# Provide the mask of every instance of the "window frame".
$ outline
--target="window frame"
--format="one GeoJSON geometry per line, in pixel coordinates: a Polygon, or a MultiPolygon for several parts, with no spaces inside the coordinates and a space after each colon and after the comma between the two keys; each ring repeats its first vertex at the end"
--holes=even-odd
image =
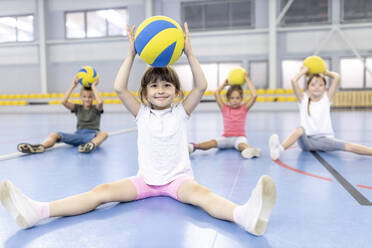
{"type": "Polygon", "coordinates": [[[106,17],[105,21],[106,31],[104,36],[96,37],[89,37],[87,36],[88,26],[87,13],[89,12],[93,12],[105,10],[105,11],[110,10],[126,10],[127,12],[127,20],[129,24],[129,14],[128,7],[113,7],[111,8],[104,8],[90,9],[76,10],[68,11],[64,11],[64,36],[65,40],[76,40],[105,39],[110,38],[127,37],[127,35],[109,35],[109,23],[106,17]],[[81,38],[82,37],[72,38],[68,38],[67,35],[67,15],[71,13],[83,13],[84,15],[84,27],[85,37],[81,38]]]}
{"type": "Polygon", "coordinates": [[[18,27],[14,27],[16,32],[16,39],[15,41],[11,41],[1,42],[0,40],[0,44],[6,44],[23,43],[30,43],[35,42],[35,14],[33,13],[26,14],[28,13],[24,14],[14,15],[8,15],[0,16],[0,18],[8,18],[6,17],[12,18],[16,18],[16,22],[19,16],[20,17],[24,17],[31,16],[33,17],[32,24],[33,29],[32,36],[32,40],[26,41],[20,41],[18,40],[19,34],[18,34],[19,32],[18,27]]]}
{"type": "MultiPolygon", "coordinates": [[[[251,64],[254,63],[259,63],[263,62],[266,63],[267,70],[266,73],[266,80],[267,78],[264,88],[265,89],[269,88],[269,61],[266,59],[260,59],[258,60],[249,60],[248,63],[248,67],[249,77],[252,79],[252,73],[251,64]]],[[[252,82],[255,86],[257,89],[257,86],[256,86],[254,81],[252,80],[252,82]]],[[[259,88],[261,88],[260,86],[259,88]]]]}

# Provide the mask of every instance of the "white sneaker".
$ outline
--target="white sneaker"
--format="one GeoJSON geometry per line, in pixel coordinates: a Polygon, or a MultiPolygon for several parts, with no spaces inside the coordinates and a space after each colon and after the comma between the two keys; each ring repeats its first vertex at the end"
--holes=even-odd
{"type": "Polygon", "coordinates": [[[32,200],[26,196],[9,181],[5,179],[0,186],[0,202],[4,207],[12,216],[15,220],[18,225],[23,229],[25,229],[33,226],[40,220],[38,215],[34,208],[32,207],[31,202],[32,200]]]}
{"type": "Polygon", "coordinates": [[[193,143],[189,143],[188,146],[188,148],[189,154],[193,153],[195,150],[195,145],[193,143]]]}
{"type": "Polygon", "coordinates": [[[269,219],[271,212],[276,200],[276,187],[274,182],[270,176],[264,174],[259,180],[252,192],[250,197],[246,204],[242,206],[243,208],[243,213],[245,217],[243,225],[246,231],[257,236],[261,236],[265,232],[269,219]]]}
{"type": "Polygon", "coordinates": [[[277,160],[279,158],[281,150],[280,149],[280,143],[278,135],[274,134],[272,135],[271,136],[269,140],[270,154],[270,155],[273,160],[277,160]]]}
{"type": "Polygon", "coordinates": [[[245,158],[249,159],[255,157],[260,157],[261,155],[261,151],[260,149],[252,148],[248,148],[244,149],[241,153],[242,157],[245,158]]]}

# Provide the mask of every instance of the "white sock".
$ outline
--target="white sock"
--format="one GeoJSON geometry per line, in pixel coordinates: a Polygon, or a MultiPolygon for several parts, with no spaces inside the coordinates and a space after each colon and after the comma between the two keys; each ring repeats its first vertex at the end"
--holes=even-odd
{"type": "Polygon", "coordinates": [[[238,206],[234,209],[233,216],[234,222],[239,225],[243,227],[244,229],[244,216],[245,218],[244,209],[244,205],[240,205],[242,206],[238,206]]]}
{"type": "Polygon", "coordinates": [[[34,208],[38,215],[40,219],[40,220],[45,219],[50,217],[50,210],[49,203],[47,202],[41,202],[35,201],[30,199],[31,206],[34,208]]]}

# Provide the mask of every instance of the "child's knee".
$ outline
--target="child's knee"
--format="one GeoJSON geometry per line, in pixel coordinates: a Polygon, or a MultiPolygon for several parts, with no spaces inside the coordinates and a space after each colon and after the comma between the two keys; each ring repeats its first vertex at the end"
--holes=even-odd
{"type": "Polygon", "coordinates": [[[61,136],[57,133],[54,132],[50,134],[49,137],[56,140],[60,140],[61,138],[61,136]]]}
{"type": "Polygon", "coordinates": [[[296,128],[295,131],[298,136],[302,136],[304,133],[304,132],[303,128],[296,128]]]}
{"type": "Polygon", "coordinates": [[[105,202],[105,196],[107,196],[111,189],[111,188],[110,184],[102,184],[93,188],[91,191],[99,203],[101,203],[105,202]]]}
{"type": "Polygon", "coordinates": [[[101,131],[97,134],[99,135],[104,139],[106,139],[108,137],[108,133],[104,131],[101,131]]]}

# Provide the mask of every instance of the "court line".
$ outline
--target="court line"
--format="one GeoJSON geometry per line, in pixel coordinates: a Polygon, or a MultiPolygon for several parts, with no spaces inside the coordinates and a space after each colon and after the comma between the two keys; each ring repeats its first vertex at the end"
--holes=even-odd
{"type": "Polygon", "coordinates": [[[372,206],[372,203],[362,194],[352,185],[338,172],[325,160],[316,152],[312,151],[313,156],[327,169],[344,188],[360,205],[367,206],[372,206]]]}
{"type": "Polygon", "coordinates": [[[321,176],[320,176],[310,173],[294,168],[284,163],[278,159],[276,160],[272,160],[280,166],[289,170],[305,175],[309,176],[323,180],[325,180],[330,182],[334,181],[330,178],[325,177],[321,176]]]}
{"type": "Polygon", "coordinates": [[[359,184],[356,185],[362,188],[369,189],[371,189],[372,191],[372,187],[370,186],[363,185],[359,184]]]}
{"type": "MultiPolygon", "coordinates": [[[[29,155],[31,154],[27,154],[19,152],[15,152],[13,153],[2,155],[0,155],[0,161],[7,160],[24,156],[29,155]]],[[[110,137],[111,136],[116,135],[137,130],[137,127],[131,127],[133,128],[129,128],[116,131],[110,132],[108,133],[110,137]]],[[[45,151],[48,151],[56,149],[62,147],[66,147],[70,145],[66,144],[60,143],[62,144],[57,144],[51,148],[50,148],[45,151]]]]}

